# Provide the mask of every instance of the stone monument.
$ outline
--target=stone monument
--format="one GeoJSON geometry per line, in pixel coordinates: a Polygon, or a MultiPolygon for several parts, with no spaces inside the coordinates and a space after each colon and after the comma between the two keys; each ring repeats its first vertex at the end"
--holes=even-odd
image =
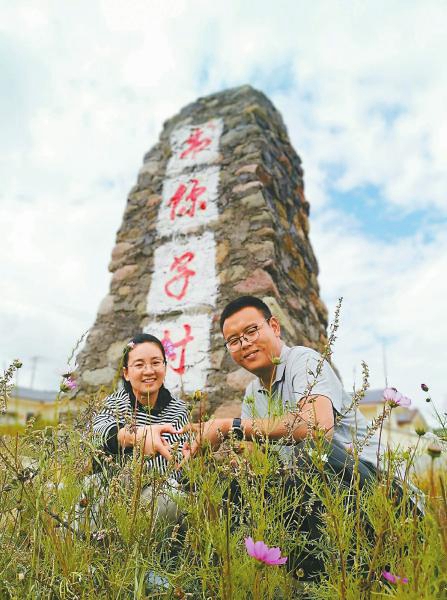
{"type": "Polygon", "coordinates": [[[96,320],[77,359],[81,391],[92,391],[112,384],[117,371],[123,346],[136,332],[145,331],[157,335],[163,342],[168,360],[167,387],[180,393],[207,392],[209,413],[238,400],[251,376],[235,365],[224,347],[218,323],[221,310],[227,302],[240,295],[253,294],[262,298],[281,321],[284,340],[291,344],[302,344],[321,350],[326,341],[327,311],[319,297],[318,266],[309,239],[309,204],[305,198],[301,161],[291,145],[281,116],[265,95],[248,85],[200,98],[187,106],[165,124],[158,143],[146,154],[135,185],[130,192],[109,267],[112,274],[109,292],[99,306],[96,320]]]}

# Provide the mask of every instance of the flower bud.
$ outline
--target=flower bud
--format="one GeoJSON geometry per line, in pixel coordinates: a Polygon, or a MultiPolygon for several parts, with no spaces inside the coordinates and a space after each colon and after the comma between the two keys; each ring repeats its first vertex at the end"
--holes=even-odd
{"type": "Polygon", "coordinates": [[[432,459],[434,459],[440,456],[441,454],[441,449],[438,445],[432,444],[430,444],[427,448],[427,452],[432,459]]]}
{"type": "Polygon", "coordinates": [[[429,390],[428,386],[424,383],[422,383],[420,387],[421,387],[421,388],[424,392],[428,392],[429,390]]]}

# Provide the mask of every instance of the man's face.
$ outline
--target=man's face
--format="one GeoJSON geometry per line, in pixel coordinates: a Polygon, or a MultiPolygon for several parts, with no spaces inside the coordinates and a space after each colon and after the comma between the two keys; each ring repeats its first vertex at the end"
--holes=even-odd
{"type": "Polygon", "coordinates": [[[241,339],[242,344],[239,344],[236,351],[231,353],[233,360],[242,367],[260,377],[264,380],[273,373],[274,365],[271,358],[280,356],[282,343],[280,339],[280,327],[276,318],[272,317],[267,322],[262,312],[254,307],[245,307],[232,315],[225,320],[223,327],[223,336],[227,342],[236,337],[242,336],[246,331],[254,327],[259,327],[259,337],[250,343],[241,339]]]}

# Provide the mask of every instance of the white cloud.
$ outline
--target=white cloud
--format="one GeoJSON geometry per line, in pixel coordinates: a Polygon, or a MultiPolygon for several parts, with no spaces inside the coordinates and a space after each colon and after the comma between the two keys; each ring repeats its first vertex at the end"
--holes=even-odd
{"type": "Polygon", "coordinates": [[[321,268],[320,280],[323,295],[333,312],[338,297],[344,296],[340,331],[335,346],[334,359],[348,388],[360,383],[360,361],[365,360],[370,367],[372,387],[385,386],[385,379],[382,352],[385,347],[389,383],[411,396],[419,406],[426,410],[420,386],[422,382],[429,383],[434,397],[443,404],[447,396],[442,374],[444,370],[445,306],[447,259],[447,235],[442,228],[434,228],[432,241],[428,242],[419,233],[410,238],[392,238],[387,242],[365,239],[345,228],[340,213],[327,213],[313,222],[312,237],[321,268]]]}

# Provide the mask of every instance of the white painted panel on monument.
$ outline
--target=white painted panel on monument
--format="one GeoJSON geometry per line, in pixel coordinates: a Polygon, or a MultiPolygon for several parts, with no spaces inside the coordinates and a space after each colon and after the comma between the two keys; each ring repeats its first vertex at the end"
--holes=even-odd
{"type": "Polygon", "coordinates": [[[157,336],[163,343],[168,361],[168,366],[166,380],[166,387],[173,392],[183,390],[189,393],[202,388],[206,385],[206,379],[207,371],[210,367],[209,355],[211,319],[210,315],[202,314],[200,315],[182,315],[175,320],[165,321],[161,323],[151,323],[144,328],[145,332],[157,336]]]}
{"type": "Polygon", "coordinates": [[[166,174],[169,175],[183,171],[186,168],[195,166],[215,163],[219,158],[219,141],[223,128],[223,119],[213,119],[207,122],[197,125],[176,128],[171,135],[170,140],[172,155],[167,165],[166,174]]]}
{"type": "Polygon", "coordinates": [[[218,193],[219,174],[220,168],[214,166],[195,172],[165,180],[163,185],[162,202],[158,215],[157,230],[161,235],[170,235],[176,233],[185,233],[192,229],[218,219],[217,197],[218,193]]]}
{"type": "Polygon", "coordinates": [[[147,310],[148,314],[158,314],[174,310],[183,310],[193,306],[204,305],[215,306],[218,285],[215,273],[215,241],[211,232],[206,232],[200,236],[189,236],[185,242],[169,241],[156,249],[154,255],[154,273],[148,296],[147,310]]]}

